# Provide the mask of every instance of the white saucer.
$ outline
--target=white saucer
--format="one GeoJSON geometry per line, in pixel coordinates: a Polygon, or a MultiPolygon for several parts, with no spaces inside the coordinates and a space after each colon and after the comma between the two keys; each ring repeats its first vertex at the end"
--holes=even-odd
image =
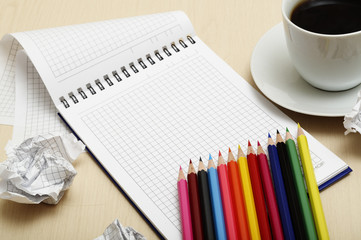
{"type": "Polygon", "coordinates": [[[339,92],[329,92],[320,90],[313,87],[305,81],[300,76],[293,66],[288,55],[286,43],[284,37],[283,25],[280,23],[268,31],[258,42],[253,52],[251,60],[251,72],[254,80],[259,89],[271,100],[281,106],[294,111],[306,114],[318,116],[343,116],[347,113],[351,112],[352,108],[356,103],[358,91],[361,89],[361,84],[350,90],[339,92]]]}

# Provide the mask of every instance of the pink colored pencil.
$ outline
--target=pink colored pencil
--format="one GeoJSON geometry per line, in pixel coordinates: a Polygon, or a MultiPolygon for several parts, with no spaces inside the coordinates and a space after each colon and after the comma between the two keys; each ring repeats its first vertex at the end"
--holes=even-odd
{"type": "Polygon", "coordinates": [[[236,227],[236,218],[234,210],[232,197],[230,187],[227,170],[227,167],[223,158],[220,151],[219,152],[218,165],[217,169],[219,180],[223,209],[226,228],[227,238],[228,240],[238,239],[238,230],[236,227]]]}
{"type": "Polygon", "coordinates": [[[188,191],[187,182],[185,176],[181,167],[180,166],[179,173],[177,186],[178,188],[178,192],[180,211],[181,216],[182,230],[183,240],[193,240],[193,235],[191,218],[190,207],[188,191]]]}
{"type": "Polygon", "coordinates": [[[273,239],[277,239],[280,240],[284,239],[282,226],[275,194],[270,171],[267,157],[264,152],[261,146],[258,141],[257,158],[259,163],[260,173],[266,201],[267,208],[269,213],[270,223],[271,226],[273,239]]]}

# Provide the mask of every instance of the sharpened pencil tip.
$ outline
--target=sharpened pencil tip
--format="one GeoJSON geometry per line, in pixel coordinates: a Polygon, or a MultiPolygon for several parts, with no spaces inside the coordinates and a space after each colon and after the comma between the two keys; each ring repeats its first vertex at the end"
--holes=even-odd
{"type": "Polygon", "coordinates": [[[202,161],[201,157],[200,156],[199,161],[202,161]]]}
{"type": "Polygon", "coordinates": [[[231,150],[229,146],[229,153],[231,153],[231,150]]]}
{"type": "Polygon", "coordinates": [[[190,159],[189,163],[192,164],[192,160],[190,159]]]}
{"type": "Polygon", "coordinates": [[[268,134],[268,138],[271,138],[271,136],[269,132],[268,134]]]}
{"type": "Polygon", "coordinates": [[[210,153],[209,156],[209,160],[212,160],[212,157],[210,153]]]}
{"type": "Polygon", "coordinates": [[[286,126],[286,131],[289,132],[289,130],[286,126]]]}
{"type": "Polygon", "coordinates": [[[182,170],[182,167],[180,166],[179,170],[182,170]]]}
{"type": "Polygon", "coordinates": [[[240,145],[238,143],[238,149],[241,149],[240,145]]]}
{"type": "Polygon", "coordinates": [[[280,134],[279,130],[277,128],[277,134],[280,134]]]}
{"type": "Polygon", "coordinates": [[[248,139],[248,145],[250,148],[251,145],[250,141],[248,139]]]}
{"type": "Polygon", "coordinates": [[[222,155],[220,151],[219,149],[219,156],[223,156],[222,155]]]}
{"type": "Polygon", "coordinates": [[[260,146],[259,140],[258,142],[257,140],[257,145],[260,146]]]}
{"type": "Polygon", "coordinates": [[[300,124],[298,122],[298,128],[301,128],[300,124]]]}

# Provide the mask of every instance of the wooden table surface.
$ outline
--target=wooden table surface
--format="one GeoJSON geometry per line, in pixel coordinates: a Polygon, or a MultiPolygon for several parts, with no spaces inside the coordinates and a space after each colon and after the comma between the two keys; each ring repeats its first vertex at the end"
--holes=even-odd
{"type": "MultiPolygon", "coordinates": [[[[141,1],[107,0],[80,0],[76,1],[62,0],[44,1],[36,0],[0,0],[0,35],[13,32],[68,25],[175,10],[183,10],[190,18],[199,37],[237,72],[256,88],[250,72],[250,60],[253,49],[260,38],[266,31],[281,21],[281,0],[228,0],[224,1],[204,0],[191,1],[145,0],[141,1]]],[[[73,163],[78,173],[72,185],[58,205],[24,205],[0,199],[0,239],[92,239],[102,234],[105,228],[116,218],[125,226],[131,226],[149,239],[157,239],[157,235],[152,230],[88,154],[84,153],[73,163]]],[[[321,196],[331,239],[361,239],[361,173],[361,134],[344,135],[343,118],[314,117],[279,108],[294,120],[301,123],[303,128],[313,134],[316,138],[353,168],[353,172],[345,178],[322,192],[321,196]]],[[[0,125],[0,162],[6,159],[4,147],[12,135],[12,126],[0,125]]]]}

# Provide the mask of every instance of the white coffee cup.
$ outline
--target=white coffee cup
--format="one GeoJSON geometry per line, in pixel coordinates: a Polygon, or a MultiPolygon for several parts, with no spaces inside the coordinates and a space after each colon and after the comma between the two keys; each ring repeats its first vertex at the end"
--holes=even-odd
{"type": "Polygon", "coordinates": [[[336,35],[315,33],[303,29],[291,22],[290,17],[295,6],[303,0],[283,0],[282,7],[283,22],[286,41],[289,55],[294,66],[299,73],[308,83],[317,88],[329,91],[340,91],[349,89],[354,87],[361,83],[361,31],[345,34],[340,34],[336,35]]]}

